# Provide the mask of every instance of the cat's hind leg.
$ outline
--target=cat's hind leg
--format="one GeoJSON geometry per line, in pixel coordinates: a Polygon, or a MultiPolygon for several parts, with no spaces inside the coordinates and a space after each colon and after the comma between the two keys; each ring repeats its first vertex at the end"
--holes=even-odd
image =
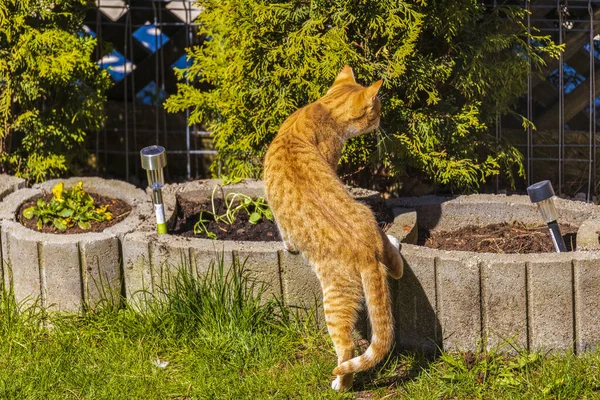
{"type": "MultiPolygon", "coordinates": [[[[346,291],[347,288],[339,287],[329,287],[324,289],[324,312],[328,330],[336,351],[338,362],[338,366],[348,360],[352,359],[354,352],[354,346],[352,333],[357,317],[357,304],[359,304],[359,300],[355,298],[358,293],[352,294],[353,290],[346,291]]],[[[345,375],[338,375],[331,385],[332,388],[338,391],[352,388],[353,378],[353,374],[347,374],[345,375]]]]}

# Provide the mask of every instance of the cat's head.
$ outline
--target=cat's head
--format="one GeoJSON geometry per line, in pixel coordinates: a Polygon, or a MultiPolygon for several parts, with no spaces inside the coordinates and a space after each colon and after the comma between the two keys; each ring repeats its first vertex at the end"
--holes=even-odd
{"type": "Polygon", "coordinates": [[[382,79],[376,82],[370,86],[364,87],[356,82],[352,69],[347,64],[337,76],[333,84],[322,99],[322,101],[329,109],[331,117],[335,119],[336,123],[341,126],[346,138],[360,135],[378,128],[381,108],[381,104],[377,94],[382,84],[382,79]]]}

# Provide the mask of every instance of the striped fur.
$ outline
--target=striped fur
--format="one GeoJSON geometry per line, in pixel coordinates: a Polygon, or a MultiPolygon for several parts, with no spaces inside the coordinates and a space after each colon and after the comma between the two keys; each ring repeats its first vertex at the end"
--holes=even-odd
{"type": "Polygon", "coordinates": [[[298,250],[309,260],[319,279],[323,291],[325,316],[328,329],[338,356],[338,365],[334,372],[337,376],[331,387],[339,390],[351,387],[353,373],[370,368],[382,360],[389,350],[393,341],[393,322],[387,276],[399,279],[403,274],[403,261],[399,252],[379,228],[370,209],[354,200],[336,175],[336,169],[344,143],[349,138],[376,129],[379,123],[380,102],[377,96],[382,80],[366,88],[355,82],[351,68],[346,65],[324,97],[296,111],[284,122],[266,154],[264,178],[267,197],[288,250],[298,250]],[[364,297],[371,321],[373,334],[371,345],[363,355],[353,358],[352,331],[364,297]]]}

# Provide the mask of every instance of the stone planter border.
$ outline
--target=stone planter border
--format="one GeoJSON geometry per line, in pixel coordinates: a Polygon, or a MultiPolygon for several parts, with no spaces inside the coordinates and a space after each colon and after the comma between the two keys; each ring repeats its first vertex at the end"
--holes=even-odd
{"type": "Polygon", "coordinates": [[[38,232],[25,227],[18,222],[16,216],[19,207],[28,200],[49,191],[59,180],[49,181],[30,189],[21,189],[7,196],[0,205],[0,234],[3,283],[14,292],[17,301],[32,301],[39,298],[42,305],[50,310],[76,312],[85,306],[93,306],[96,302],[111,299],[120,299],[122,275],[120,269],[121,252],[120,241],[125,234],[134,230],[146,221],[147,216],[151,215],[151,206],[144,192],[124,182],[107,180],[96,178],[74,178],[63,181],[68,188],[80,181],[84,181],[84,188],[90,192],[96,192],[112,197],[123,199],[132,206],[132,212],[125,219],[102,232],[59,235],[38,232]]]}
{"type": "MultiPolygon", "coordinates": [[[[396,217],[391,233],[403,239],[402,253],[406,260],[405,277],[391,283],[399,348],[416,348],[433,351],[440,349],[475,349],[482,344],[489,348],[513,343],[517,348],[585,351],[598,345],[600,341],[600,246],[598,240],[599,206],[557,199],[557,207],[564,221],[578,224],[578,251],[570,253],[520,254],[488,254],[430,249],[414,245],[417,224],[432,230],[453,230],[472,223],[480,225],[517,220],[527,223],[540,221],[537,211],[525,196],[472,195],[453,198],[428,197],[390,200],[396,217]]],[[[45,235],[26,229],[15,221],[16,208],[26,200],[53,186],[54,182],[9,194],[0,204],[0,256],[4,261],[2,275],[20,300],[39,292],[43,305],[71,312],[100,300],[105,296],[91,285],[100,279],[133,304],[140,304],[142,294],[160,295],[161,287],[167,286],[164,276],[182,265],[195,275],[203,275],[210,265],[222,258],[227,269],[234,258],[243,261],[254,279],[267,285],[267,294],[281,295],[289,307],[312,307],[321,300],[320,284],[303,257],[285,252],[281,242],[233,242],[155,234],[150,196],[122,182],[96,180],[93,186],[108,196],[124,198],[136,207],[127,220],[104,232],[79,235],[45,235]]],[[[177,209],[176,195],[194,197],[209,196],[216,181],[200,181],[179,185],[167,185],[164,193],[168,221],[174,223],[177,209]]],[[[263,194],[262,184],[254,180],[224,188],[256,196],[263,194]]]]}
{"type": "Polygon", "coordinates": [[[24,179],[18,178],[10,175],[0,174],[0,201],[9,194],[19,189],[24,188],[26,183],[24,179]]]}
{"type": "MultiPolygon", "coordinates": [[[[556,204],[563,221],[580,225],[577,237],[578,251],[566,253],[512,254],[498,254],[440,250],[411,245],[404,245],[403,252],[409,266],[406,276],[398,282],[396,303],[399,344],[403,347],[458,349],[475,349],[478,342],[489,348],[504,345],[505,350],[511,350],[507,343],[532,350],[550,349],[583,351],[600,344],[600,251],[581,251],[599,240],[593,221],[598,221],[600,209],[595,205],[557,199],[556,204]]],[[[434,230],[454,230],[467,225],[485,225],[516,220],[527,223],[540,223],[538,212],[526,196],[472,195],[452,199],[433,196],[392,200],[392,204],[416,208],[419,226],[434,230]]]]}
{"type": "MultiPolygon", "coordinates": [[[[245,267],[257,281],[266,284],[267,294],[282,295],[287,306],[298,307],[311,307],[321,300],[320,285],[314,273],[302,256],[289,253],[284,250],[281,242],[217,241],[206,239],[181,237],[169,235],[157,235],[152,232],[136,232],[126,235],[123,244],[123,259],[126,297],[137,303],[137,294],[145,294],[148,289],[156,294],[163,285],[162,277],[179,265],[189,266],[194,274],[200,275],[206,272],[211,262],[215,263],[222,259],[226,268],[230,266],[234,258],[245,263],[245,267]]],[[[167,211],[166,219],[174,221],[176,208],[175,201],[176,196],[189,197],[194,199],[209,198],[215,185],[221,183],[218,179],[167,186],[164,191],[167,211]]],[[[410,210],[398,207],[394,210],[396,219],[388,231],[403,241],[416,241],[416,214],[410,210]]],[[[246,180],[241,183],[223,187],[224,193],[239,192],[252,196],[264,196],[264,187],[261,181],[246,180]]],[[[352,190],[355,197],[367,197],[379,194],[366,190],[352,190]]]]}

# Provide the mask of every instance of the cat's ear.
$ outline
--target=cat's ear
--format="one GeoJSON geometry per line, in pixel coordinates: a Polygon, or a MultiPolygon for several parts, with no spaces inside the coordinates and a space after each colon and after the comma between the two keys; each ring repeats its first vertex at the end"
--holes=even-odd
{"type": "Polygon", "coordinates": [[[350,79],[352,82],[356,82],[354,76],[351,66],[345,65],[337,76],[335,80],[335,82],[342,80],[346,80],[350,79]]]}
{"type": "Polygon", "coordinates": [[[379,80],[370,86],[364,89],[363,94],[365,98],[365,99],[370,101],[374,99],[376,97],[379,90],[382,85],[383,81],[384,80],[379,80]]]}

